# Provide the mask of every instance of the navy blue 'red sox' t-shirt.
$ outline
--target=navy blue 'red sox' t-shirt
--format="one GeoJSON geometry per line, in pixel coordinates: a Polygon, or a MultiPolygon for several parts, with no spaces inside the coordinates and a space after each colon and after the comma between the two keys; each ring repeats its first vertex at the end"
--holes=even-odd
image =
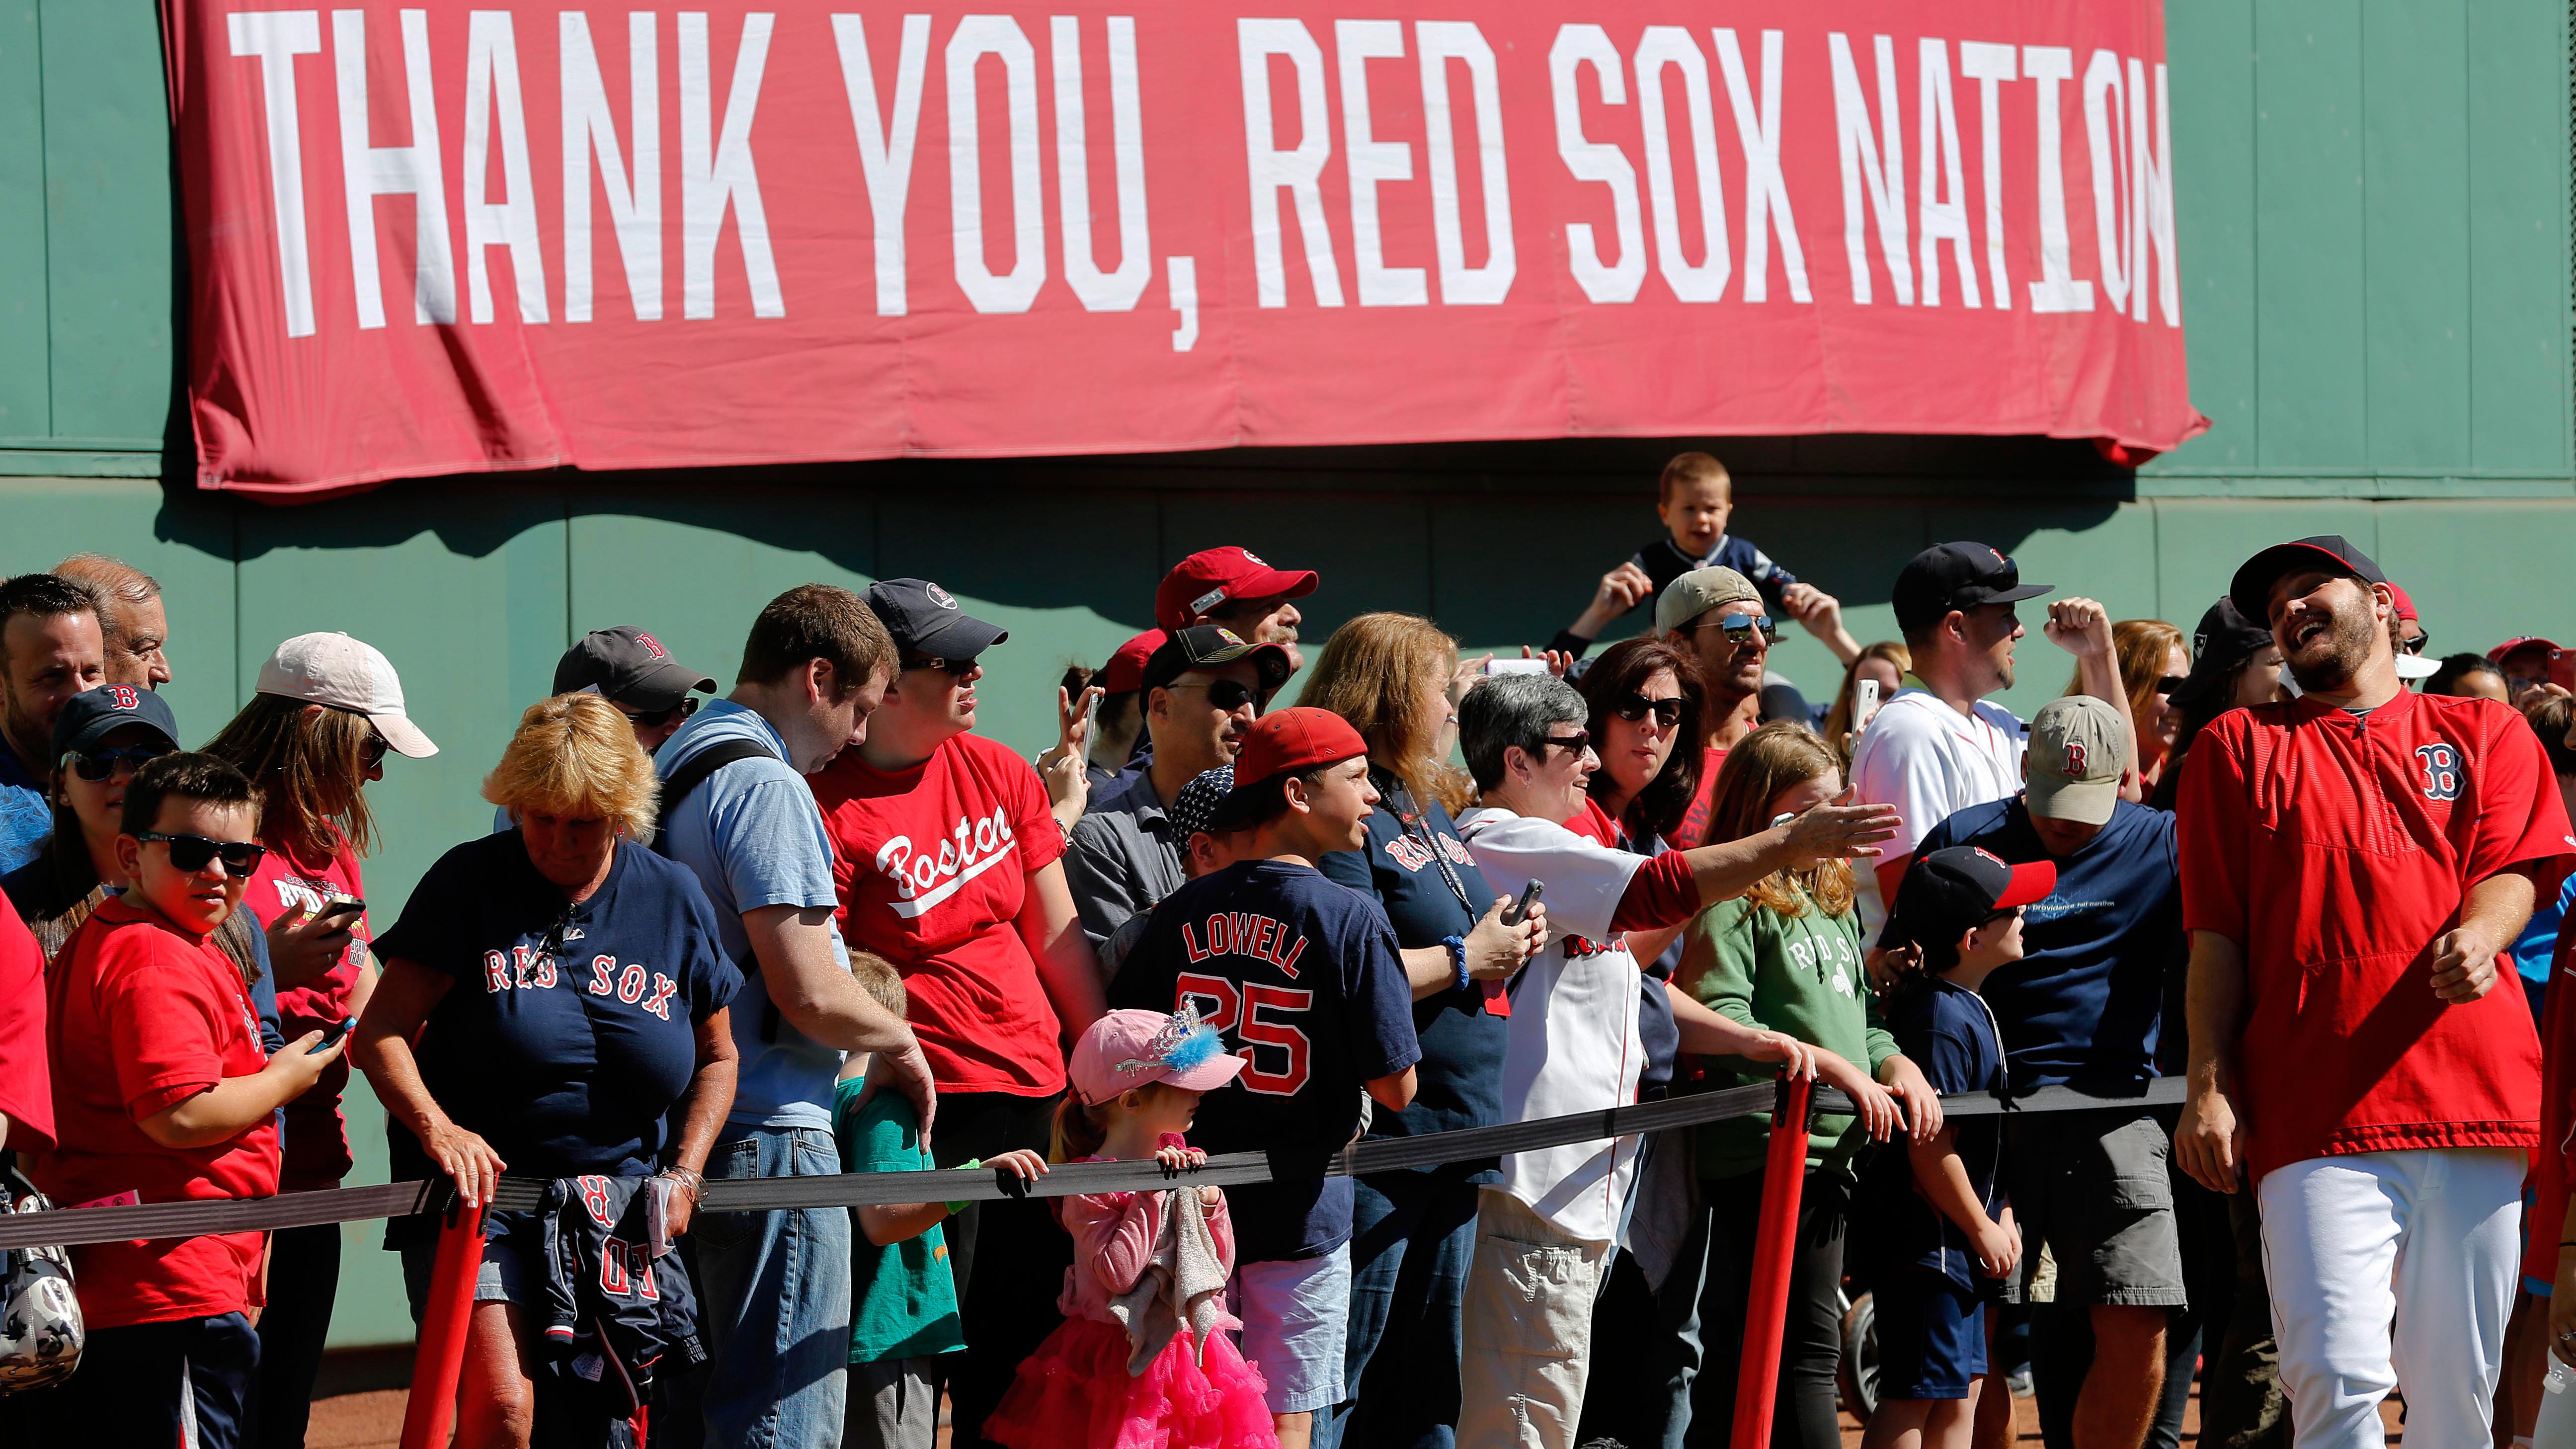
{"type": "MultiPolygon", "coordinates": [[[[486,1139],[514,1176],[641,1175],[656,1170],[667,1143],[666,1114],[694,1075],[696,1024],[728,1005],[743,979],[718,946],[714,913],[692,871],[631,842],[618,843],[606,882],[586,901],[574,905],[531,864],[518,829],[456,846],[432,867],[375,948],[382,960],[408,959],[453,980],[427,1019],[416,1053],[425,1087],[454,1122],[486,1139]]],[[[441,1175],[410,1131],[396,1124],[389,1133],[392,1176],[397,1182],[441,1175]]]]}
{"type": "MultiPolygon", "coordinates": [[[[1376,902],[1300,864],[1253,860],[1190,882],[1163,901],[1109,990],[1111,1007],[1174,1010],[1188,999],[1247,1065],[1236,1081],[1206,1094],[1199,1107],[1190,1142],[1210,1152],[1263,1151],[1329,1153],[1347,1144],[1357,1131],[1365,1082],[1403,1072],[1420,1058],[1411,993],[1392,928],[1376,902]]],[[[1308,1258],[1327,1254],[1350,1238],[1354,1200],[1351,1179],[1336,1176],[1228,1191],[1240,1263],[1308,1258]]]]}

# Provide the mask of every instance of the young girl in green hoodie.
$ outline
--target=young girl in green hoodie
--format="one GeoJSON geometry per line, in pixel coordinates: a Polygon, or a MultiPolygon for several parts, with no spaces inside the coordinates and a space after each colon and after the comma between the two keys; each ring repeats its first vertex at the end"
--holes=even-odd
{"type": "MultiPolygon", "coordinates": [[[[1743,896],[1711,906],[1690,924],[1678,978],[1696,1000],[1744,1026],[1786,1033],[1818,1048],[1819,1077],[1853,1097],[1860,1115],[1819,1115],[1810,1134],[1774,1417],[1773,1442],[1787,1449],[1839,1449],[1835,1377],[1840,1345],[1838,1297],[1854,1158],[1865,1138],[1882,1142],[1902,1127],[1921,1140],[1939,1131],[1938,1099],[1914,1065],[1898,1052],[1872,994],[1850,865],[1840,860],[1766,878],[1743,896]]],[[[1710,1248],[1700,1314],[1704,1362],[1693,1396],[1694,1425],[1731,1423],[1769,1129],[1765,1118],[1738,1118],[1699,1127],[1698,1163],[1710,1248]]],[[[1838,759],[1817,735],[1781,721],[1756,730],[1729,751],[1712,792],[1709,841],[1740,838],[1844,792],[1838,759]]],[[[1772,1069],[1728,1057],[1704,1060],[1713,1089],[1772,1079],[1772,1069]]]]}

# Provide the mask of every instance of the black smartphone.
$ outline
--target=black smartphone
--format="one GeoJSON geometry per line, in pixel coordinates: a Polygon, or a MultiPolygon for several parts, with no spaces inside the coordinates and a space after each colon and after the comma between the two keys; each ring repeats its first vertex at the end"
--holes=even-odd
{"type": "Polygon", "coordinates": [[[1503,914],[1501,923],[1507,926],[1518,926],[1543,894],[1543,881],[1533,878],[1528,883],[1523,893],[1503,914]]]}
{"type": "Polygon", "coordinates": [[[358,1017],[349,1016],[325,1030],[322,1040],[309,1050],[308,1054],[316,1054],[328,1050],[344,1038],[357,1025],[358,1017]]]}
{"type": "Polygon", "coordinates": [[[355,918],[363,914],[367,903],[360,897],[336,897],[325,902],[315,912],[316,918],[334,918],[345,917],[354,925],[355,918]]]}

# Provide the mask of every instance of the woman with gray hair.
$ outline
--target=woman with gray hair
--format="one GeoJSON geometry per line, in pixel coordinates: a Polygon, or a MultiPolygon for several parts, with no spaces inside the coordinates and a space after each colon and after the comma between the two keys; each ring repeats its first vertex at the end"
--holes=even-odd
{"type": "MultiPolygon", "coordinates": [[[[1507,675],[1482,681],[1460,706],[1461,742],[1480,800],[1459,822],[1461,836],[1490,883],[1507,893],[1536,880],[1550,909],[1553,939],[1514,980],[1502,1084],[1502,1120],[1519,1122],[1635,1102],[1644,1052],[1639,1035],[1641,975],[1627,932],[1649,957],[1704,905],[1740,894],[1772,873],[1830,859],[1873,856],[1899,825],[1891,808],[1835,800],[1745,839],[1648,857],[1611,846],[1617,828],[1586,791],[1599,760],[1591,747],[1586,700],[1553,676],[1507,675]]],[[[1462,1449],[1521,1443],[1525,1425],[1546,1449],[1571,1449],[1583,1398],[1589,1355],[1590,1308],[1615,1240],[1638,1157],[1638,1139],[1621,1137],[1506,1156],[1501,1185],[1481,1189],[1477,1234],[1465,1296],[1465,1411],[1457,1430],[1462,1449]],[[1513,1284],[1552,1281],[1563,1288],[1535,1306],[1513,1284]]],[[[1683,1050],[1780,1063],[1799,1076],[1815,1075],[1814,1051],[1793,1038],[1695,1011],[1679,1020],[1683,1050]]]]}

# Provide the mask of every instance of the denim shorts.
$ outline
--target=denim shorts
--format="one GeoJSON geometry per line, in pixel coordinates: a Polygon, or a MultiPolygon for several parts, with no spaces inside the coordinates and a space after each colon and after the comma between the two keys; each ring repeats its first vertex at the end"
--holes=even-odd
{"type": "Polygon", "coordinates": [[[1244,1324],[1238,1339],[1243,1356],[1257,1365],[1268,1385],[1267,1406],[1274,1415],[1321,1410],[1342,1401],[1351,1291],[1351,1255],[1346,1242],[1329,1254],[1309,1259],[1239,1264],[1231,1286],[1230,1306],[1244,1324]]]}
{"type": "MultiPolygon", "coordinates": [[[[492,1212],[487,1216],[482,1261],[478,1269],[473,1302],[539,1303],[546,1292],[546,1276],[542,1261],[542,1224],[536,1212],[492,1212]]],[[[437,1248],[436,1240],[406,1244],[398,1249],[407,1293],[415,1324],[422,1319],[437,1248]]]]}

